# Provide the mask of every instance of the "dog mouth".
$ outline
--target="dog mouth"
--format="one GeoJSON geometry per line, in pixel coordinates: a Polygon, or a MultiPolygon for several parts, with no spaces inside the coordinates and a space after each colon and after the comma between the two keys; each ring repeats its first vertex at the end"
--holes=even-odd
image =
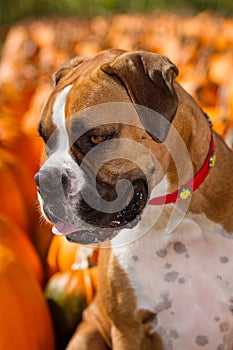
{"type": "Polygon", "coordinates": [[[52,231],[55,234],[60,235],[64,235],[68,241],[77,243],[81,244],[100,243],[105,241],[115,236],[117,232],[114,230],[110,228],[102,229],[80,229],[76,227],[70,226],[62,222],[58,222],[53,226],[52,231]]]}
{"type": "Polygon", "coordinates": [[[141,219],[141,215],[145,206],[147,202],[148,196],[148,189],[146,184],[144,180],[136,180],[133,184],[134,192],[133,196],[129,204],[124,208],[120,211],[109,216],[105,213],[104,220],[101,220],[97,228],[96,222],[95,220],[94,226],[91,219],[81,217],[81,219],[89,224],[91,228],[85,229],[76,227],[75,225],[73,226],[67,224],[59,220],[54,226],[52,230],[54,234],[62,235],[66,236],[67,240],[81,244],[100,243],[113,238],[117,235],[118,231],[125,228],[130,229],[136,226],[141,219]]]}
{"type": "Polygon", "coordinates": [[[145,206],[147,201],[148,193],[147,187],[144,181],[145,180],[138,180],[133,183],[134,193],[134,194],[130,202],[124,209],[117,213],[116,218],[110,222],[109,227],[116,228],[131,228],[135,226],[140,220],[141,218],[141,214],[145,206]]]}

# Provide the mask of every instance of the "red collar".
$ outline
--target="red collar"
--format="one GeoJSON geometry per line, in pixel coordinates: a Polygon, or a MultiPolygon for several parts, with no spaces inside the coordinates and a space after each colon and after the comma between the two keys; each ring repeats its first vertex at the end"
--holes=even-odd
{"type": "Polygon", "coordinates": [[[214,166],[216,158],[214,151],[214,146],[212,128],[212,124],[207,114],[204,114],[210,124],[211,135],[210,146],[208,154],[204,163],[200,170],[196,173],[194,177],[183,185],[178,188],[175,192],[165,195],[153,198],[149,201],[149,205],[159,205],[173,203],[181,199],[186,199],[190,197],[195,190],[199,188],[199,186],[203,183],[207,176],[211,168],[214,166]]]}

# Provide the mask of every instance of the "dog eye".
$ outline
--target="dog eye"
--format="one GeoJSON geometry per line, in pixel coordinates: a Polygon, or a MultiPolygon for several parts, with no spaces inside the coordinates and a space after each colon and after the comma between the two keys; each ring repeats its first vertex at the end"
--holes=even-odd
{"type": "Polygon", "coordinates": [[[91,140],[92,144],[97,145],[105,141],[106,139],[106,137],[105,136],[97,135],[93,135],[91,136],[90,137],[90,142],[91,140]]]}

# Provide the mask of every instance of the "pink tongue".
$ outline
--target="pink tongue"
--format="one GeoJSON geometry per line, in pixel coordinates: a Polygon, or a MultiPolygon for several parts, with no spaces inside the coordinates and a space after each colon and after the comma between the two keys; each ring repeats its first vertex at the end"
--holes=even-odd
{"type": "Polygon", "coordinates": [[[62,222],[59,222],[55,224],[52,228],[52,230],[53,234],[60,235],[67,235],[73,232],[79,231],[77,227],[70,226],[62,222]]]}

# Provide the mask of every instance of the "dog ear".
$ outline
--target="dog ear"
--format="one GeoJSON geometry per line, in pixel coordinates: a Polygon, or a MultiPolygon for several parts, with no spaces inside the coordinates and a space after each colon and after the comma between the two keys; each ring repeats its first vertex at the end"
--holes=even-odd
{"type": "Polygon", "coordinates": [[[61,79],[62,78],[71,70],[76,67],[86,59],[86,57],[82,56],[79,56],[75,57],[66,63],[55,72],[52,76],[53,86],[55,87],[61,79]]]}
{"type": "Polygon", "coordinates": [[[178,74],[178,68],[167,58],[160,55],[142,51],[135,51],[137,52],[126,53],[119,56],[110,64],[102,65],[101,69],[106,73],[117,77],[122,82],[126,89],[131,100],[134,104],[140,119],[147,132],[152,136],[155,141],[160,142],[164,142],[166,138],[172,121],[175,115],[177,109],[178,103],[177,95],[173,86],[173,82],[178,74]]]}

